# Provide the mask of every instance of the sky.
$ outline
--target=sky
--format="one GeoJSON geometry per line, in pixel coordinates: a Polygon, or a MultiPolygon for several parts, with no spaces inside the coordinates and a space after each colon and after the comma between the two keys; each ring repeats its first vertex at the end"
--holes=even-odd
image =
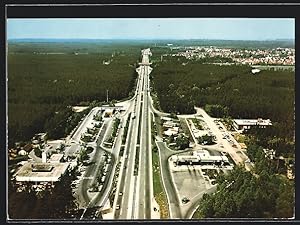
{"type": "Polygon", "coordinates": [[[62,39],[211,39],[234,40],[263,40],[286,39],[295,39],[295,20],[291,18],[271,18],[267,19],[249,18],[168,18],[164,19],[160,18],[118,18],[113,19],[109,18],[90,19],[86,18],[82,19],[77,18],[75,19],[7,19],[7,36],[8,40],[12,39],[33,38],[45,38],[49,39],[53,38],[62,39]]]}

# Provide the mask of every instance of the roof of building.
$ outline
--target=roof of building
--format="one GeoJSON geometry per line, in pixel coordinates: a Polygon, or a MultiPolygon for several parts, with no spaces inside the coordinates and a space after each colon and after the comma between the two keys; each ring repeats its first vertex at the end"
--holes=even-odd
{"type": "Polygon", "coordinates": [[[199,150],[194,152],[195,155],[199,155],[197,156],[199,157],[201,161],[228,161],[228,158],[226,156],[220,155],[210,155],[210,153],[206,150],[199,150]]]}
{"type": "Polygon", "coordinates": [[[190,161],[196,162],[194,161],[209,162],[223,161],[227,162],[229,161],[227,157],[222,155],[210,155],[210,153],[206,150],[197,150],[199,151],[194,151],[192,155],[176,155],[178,156],[174,158],[181,162],[190,161]]]}
{"type": "Polygon", "coordinates": [[[164,131],[164,134],[168,136],[169,136],[173,135],[178,134],[178,130],[174,129],[169,129],[166,131],[164,131]]]}
{"type": "Polygon", "coordinates": [[[18,181],[33,182],[54,182],[58,181],[62,174],[64,174],[67,169],[69,165],[69,163],[41,163],[27,162],[22,166],[16,174],[16,180],[18,181]]]}
{"type": "Polygon", "coordinates": [[[240,126],[246,125],[250,126],[259,125],[272,125],[271,120],[269,119],[264,120],[262,119],[234,119],[233,121],[238,125],[242,125],[240,126]]]}
{"type": "Polygon", "coordinates": [[[260,70],[258,69],[253,69],[250,71],[254,74],[260,72],[260,70]]]}
{"type": "Polygon", "coordinates": [[[17,153],[20,155],[27,155],[28,154],[27,151],[26,151],[23,149],[22,149],[17,153]]]}
{"type": "Polygon", "coordinates": [[[162,120],[171,121],[172,119],[173,118],[165,117],[161,117],[162,120]]]}

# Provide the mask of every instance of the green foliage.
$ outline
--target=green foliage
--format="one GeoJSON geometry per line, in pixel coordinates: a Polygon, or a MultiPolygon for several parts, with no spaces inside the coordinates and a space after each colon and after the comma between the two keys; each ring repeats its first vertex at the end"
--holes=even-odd
{"type": "Polygon", "coordinates": [[[89,154],[92,152],[93,152],[94,148],[90,146],[88,146],[86,150],[86,153],[89,154]]]}
{"type": "Polygon", "coordinates": [[[294,130],[288,130],[286,126],[285,127],[283,122],[281,123],[273,123],[273,125],[264,129],[260,129],[256,127],[249,129],[246,133],[250,138],[252,142],[262,147],[276,150],[276,156],[293,157],[295,153],[295,151],[294,130]]]}
{"type": "Polygon", "coordinates": [[[66,131],[62,121],[66,118],[71,115],[71,109],[66,109],[67,105],[78,104],[84,102],[89,103],[96,99],[100,101],[106,101],[106,90],[109,89],[109,99],[120,99],[127,98],[129,93],[133,88],[134,80],[136,76],[135,67],[136,62],[140,54],[140,47],[132,46],[132,48],[120,43],[116,45],[106,42],[104,43],[27,43],[9,43],[8,60],[8,113],[9,145],[13,146],[14,142],[21,140],[28,140],[32,137],[34,133],[44,131],[45,126],[51,130],[50,133],[53,138],[60,138],[64,136],[65,132],[69,131],[73,125],[66,131]],[[88,52],[89,54],[74,55],[74,52],[88,52]],[[36,54],[40,52],[43,53],[51,53],[60,52],[65,54],[36,54]],[[108,65],[103,64],[103,61],[111,59],[111,63],[108,65]],[[54,127],[55,122],[61,123],[58,127],[54,127]],[[57,116],[54,112],[58,112],[57,116]]]}
{"type": "Polygon", "coordinates": [[[178,149],[185,149],[189,147],[189,140],[186,136],[182,135],[180,135],[176,138],[176,142],[175,142],[178,149]]]}
{"type": "Polygon", "coordinates": [[[219,175],[223,178],[217,179],[218,183],[217,191],[213,194],[204,194],[201,200],[199,207],[195,216],[200,217],[209,218],[264,218],[279,217],[287,218],[293,216],[294,194],[294,190],[293,183],[284,178],[267,173],[261,174],[257,177],[253,176],[250,172],[245,171],[245,169],[241,167],[236,167],[227,175],[223,174],[219,175]]]}
{"type": "Polygon", "coordinates": [[[125,125],[123,134],[122,139],[122,144],[125,144],[127,136],[129,125],[130,120],[131,116],[131,114],[130,112],[127,118],[126,124],[125,125]]]}
{"type": "Polygon", "coordinates": [[[38,148],[34,148],[34,153],[36,156],[41,158],[42,156],[42,150],[41,152],[40,148],[36,147],[38,148]]]}
{"type": "Polygon", "coordinates": [[[215,138],[214,136],[205,134],[205,135],[202,136],[197,138],[199,144],[210,145],[214,144],[215,138]]]}
{"type": "Polygon", "coordinates": [[[120,123],[120,119],[118,118],[116,118],[113,125],[113,130],[111,135],[112,137],[116,137],[116,134],[120,123]]]}
{"type": "Polygon", "coordinates": [[[103,120],[101,115],[96,114],[96,115],[93,116],[93,119],[100,122],[103,120]]]}
{"type": "Polygon", "coordinates": [[[207,113],[211,116],[216,118],[220,118],[228,116],[228,107],[224,107],[220,105],[212,105],[206,104],[204,108],[207,113]]]}
{"type": "Polygon", "coordinates": [[[285,176],[287,168],[285,164],[285,161],[278,158],[270,159],[266,157],[264,152],[263,151],[263,147],[258,145],[255,143],[248,142],[250,143],[247,143],[247,154],[249,157],[251,161],[255,162],[255,167],[254,169],[255,173],[260,174],[267,171],[268,173],[273,174],[284,174],[285,176]]]}
{"type": "Polygon", "coordinates": [[[191,119],[193,123],[198,130],[203,130],[203,127],[200,123],[198,119],[194,118],[191,119]]]}
{"type": "Polygon", "coordinates": [[[220,117],[243,118],[270,118],[273,124],[270,128],[255,131],[255,135],[262,133],[260,137],[261,142],[260,146],[267,146],[262,142],[271,141],[272,145],[278,145],[278,154],[292,154],[294,150],[295,124],[294,118],[295,88],[295,73],[290,71],[281,71],[263,70],[257,75],[252,75],[250,66],[239,66],[237,65],[223,66],[208,64],[203,64],[199,62],[190,60],[188,64],[184,66],[180,63],[181,58],[171,57],[167,61],[157,62],[152,73],[154,84],[154,88],[159,98],[160,105],[163,110],[168,112],[187,113],[194,113],[193,106],[206,107],[212,116],[220,117]],[[280,139],[272,141],[270,140],[275,136],[280,139]]]}
{"type": "Polygon", "coordinates": [[[79,162],[83,163],[84,161],[89,160],[89,156],[87,151],[85,149],[81,149],[81,151],[79,153],[79,158],[78,156],[79,162]]]}

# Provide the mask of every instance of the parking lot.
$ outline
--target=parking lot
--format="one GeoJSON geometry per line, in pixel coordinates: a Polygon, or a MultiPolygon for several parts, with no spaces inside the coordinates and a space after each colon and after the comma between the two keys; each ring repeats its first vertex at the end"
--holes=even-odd
{"type": "Polygon", "coordinates": [[[196,198],[194,197],[199,197],[199,193],[202,196],[212,185],[210,184],[209,179],[205,178],[202,174],[201,170],[197,169],[194,168],[196,167],[190,166],[185,166],[187,170],[172,172],[172,174],[175,186],[182,204],[187,204],[187,202],[185,203],[184,198],[186,198],[189,200],[196,198]]]}

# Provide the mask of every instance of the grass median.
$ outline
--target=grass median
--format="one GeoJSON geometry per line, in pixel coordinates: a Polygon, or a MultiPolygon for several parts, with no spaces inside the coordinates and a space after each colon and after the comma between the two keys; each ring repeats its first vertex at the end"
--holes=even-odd
{"type": "Polygon", "coordinates": [[[161,177],[160,168],[159,154],[158,153],[156,145],[152,154],[153,172],[153,179],[154,195],[155,199],[158,204],[160,208],[160,218],[163,219],[168,219],[169,217],[169,213],[167,197],[165,191],[164,191],[161,177]]]}

